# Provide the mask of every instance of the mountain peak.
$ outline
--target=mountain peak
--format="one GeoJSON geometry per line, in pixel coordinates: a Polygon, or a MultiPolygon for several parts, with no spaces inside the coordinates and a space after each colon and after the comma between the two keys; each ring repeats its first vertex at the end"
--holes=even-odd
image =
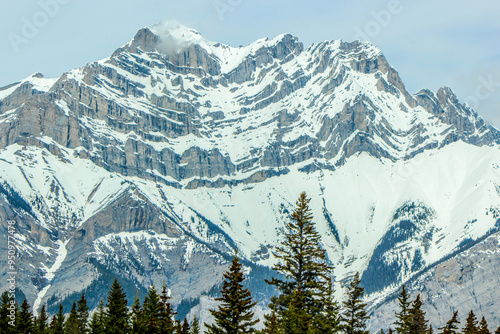
{"type": "Polygon", "coordinates": [[[207,40],[195,29],[189,28],[176,21],[165,21],[156,24],[151,27],[145,27],[139,30],[131,41],[125,47],[125,49],[135,49],[137,48],[145,52],[149,52],[156,51],[165,54],[172,54],[177,53],[192,45],[197,44],[207,49],[214,43],[207,40]]]}
{"type": "MultiPolygon", "coordinates": [[[[128,49],[129,48],[135,49],[137,48],[143,51],[148,52],[156,50],[157,46],[159,42],[159,37],[155,34],[147,27],[139,30],[131,41],[124,47],[128,49]]],[[[117,51],[121,51],[121,48],[117,50],[117,51]]]]}
{"type": "MultiPolygon", "coordinates": [[[[176,300],[196,298],[218,284],[226,265],[222,259],[236,248],[249,264],[271,266],[276,259],[272,256],[297,194],[305,190],[314,196],[313,210],[330,260],[336,264],[339,281],[359,270],[367,292],[382,298],[413,275],[418,276],[446,255],[500,227],[498,219],[500,211],[500,132],[486,125],[479,116],[459,102],[449,88],[409,95],[395,69],[391,67],[379,49],[369,42],[324,41],[304,50],[301,42],[293,35],[283,34],[238,47],[208,41],[195,30],[170,21],[140,29],[133,39],[110,57],[67,72],[60,79],[49,79],[37,74],[0,90],[0,221],[16,221],[16,245],[23,260],[19,262],[19,286],[36,309],[44,303],[54,308],[60,301],[62,290],[69,299],[83,291],[94,291],[92,308],[101,293],[102,277],[120,276],[129,289],[145,291],[152,284],[168,284],[176,300]],[[381,271],[388,273],[382,281],[376,278],[381,271]],[[72,284],[77,278],[84,284],[72,284]]],[[[270,272],[256,266],[251,275],[270,276],[270,272]]]]}
{"type": "Polygon", "coordinates": [[[172,44],[169,46],[175,46],[180,47],[192,44],[213,44],[202,37],[202,36],[197,30],[188,27],[176,21],[169,20],[153,25],[150,30],[156,35],[160,38],[163,44],[172,44]]]}
{"type": "Polygon", "coordinates": [[[165,21],[152,26],[140,29],[128,44],[116,50],[112,57],[118,56],[123,51],[135,53],[139,50],[139,52],[157,52],[167,56],[171,62],[179,66],[192,65],[194,64],[213,74],[218,73],[228,73],[243,62],[245,58],[267,53],[272,57],[281,60],[285,59],[290,54],[297,55],[303,51],[303,44],[294,36],[284,33],[272,38],[262,38],[245,46],[236,47],[226,44],[211,41],[203,37],[197,30],[188,27],[176,21],[165,21]]]}

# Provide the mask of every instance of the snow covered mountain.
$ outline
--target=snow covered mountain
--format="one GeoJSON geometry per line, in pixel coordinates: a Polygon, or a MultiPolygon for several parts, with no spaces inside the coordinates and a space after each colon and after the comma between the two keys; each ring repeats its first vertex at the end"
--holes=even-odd
{"type": "MultiPolygon", "coordinates": [[[[181,310],[201,310],[205,295],[212,294],[235,248],[247,262],[254,292],[263,302],[271,291],[260,280],[271,274],[272,248],[278,244],[289,214],[301,190],[309,194],[317,226],[340,283],[358,271],[375,308],[402,283],[412,279],[470,243],[500,230],[500,132],[484,122],[474,111],[461,103],[449,88],[410,94],[378,48],[366,42],[325,41],[306,48],[293,36],[285,34],[272,39],[262,39],[242,48],[206,41],[197,31],[170,22],[139,30],[135,37],[109,57],[68,72],[57,79],[45,79],[40,73],[0,89],[0,213],[2,237],[6,239],[8,220],[15,220],[18,255],[19,287],[35,308],[46,302],[52,310],[60,300],[70,300],[83,290],[95,306],[112,276],[119,276],[130,297],[152,285],[168,284],[181,310]]],[[[7,240],[0,245],[1,253],[7,253],[7,240]]],[[[6,255],[0,261],[5,269],[6,255]]],[[[453,304],[442,298],[443,305],[453,304]]]]}

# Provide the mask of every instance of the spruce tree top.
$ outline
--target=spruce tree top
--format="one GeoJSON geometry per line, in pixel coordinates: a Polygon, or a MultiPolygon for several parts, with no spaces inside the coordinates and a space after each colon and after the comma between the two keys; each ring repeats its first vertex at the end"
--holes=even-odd
{"type": "Polygon", "coordinates": [[[484,316],[483,316],[480,322],[479,327],[479,333],[482,334],[491,334],[491,332],[489,331],[487,322],[484,316]]]}
{"type": "Polygon", "coordinates": [[[398,298],[398,300],[400,311],[396,313],[396,319],[395,326],[396,333],[400,334],[407,333],[409,329],[411,322],[411,318],[409,312],[411,304],[405,285],[403,285],[400,295],[398,298]]]}
{"type": "Polygon", "coordinates": [[[105,332],[111,334],[121,334],[129,332],[128,317],[128,312],[126,295],[118,282],[116,277],[108,293],[107,302],[107,308],[105,318],[105,332]]]}
{"type": "Polygon", "coordinates": [[[477,319],[473,311],[471,310],[468,315],[465,326],[463,329],[463,333],[466,334],[475,334],[477,333],[479,329],[478,326],[477,319]]]}
{"type": "Polygon", "coordinates": [[[347,300],[343,303],[344,311],[341,315],[341,327],[346,334],[366,334],[370,333],[366,329],[366,323],[369,318],[365,309],[367,305],[363,302],[364,290],[360,285],[359,273],[356,273],[348,288],[347,295],[347,300]]]}
{"type": "Polygon", "coordinates": [[[443,330],[439,333],[444,334],[453,334],[458,333],[458,326],[456,326],[460,323],[458,320],[458,311],[455,311],[453,315],[452,319],[450,319],[444,327],[438,329],[443,330]]]}
{"type": "Polygon", "coordinates": [[[309,204],[310,200],[303,191],[296,203],[296,208],[291,216],[291,221],[286,224],[287,231],[281,244],[273,254],[280,261],[272,268],[285,276],[286,280],[274,278],[267,282],[272,285],[275,285],[282,295],[276,299],[275,298],[270,307],[280,313],[287,308],[294,291],[302,291],[307,295],[305,302],[306,307],[311,307],[324,291],[331,281],[331,275],[333,267],[327,264],[326,252],[320,245],[321,236],[316,230],[309,204]]]}
{"type": "Polygon", "coordinates": [[[253,326],[260,320],[253,320],[254,312],[253,314],[252,309],[257,303],[252,301],[251,293],[249,289],[244,287],[242,283],[244,280],[242,266],[237,256],[234,256],[230,269],[224,275],[224,281],[221,292],[222,296],[216,300],[222,302],[219,306],[217,310],[210,310],[215,322],[214,324],[205,324],[207,328],[207,333],[212,334],[231,334],[250,333],[254,332],[253,326]]]}
{"type": "Polygon", "coordinates": [[[425,313],[422,309],[422,304],[419,293],[414,301],[413,300],[412,306],[409,311],[409,314],[411,318],[411,321],[409,329],[409,334],[414,334],[429,333],[432,329],[427,325],[428,321],[425,317],[425,313]]]}

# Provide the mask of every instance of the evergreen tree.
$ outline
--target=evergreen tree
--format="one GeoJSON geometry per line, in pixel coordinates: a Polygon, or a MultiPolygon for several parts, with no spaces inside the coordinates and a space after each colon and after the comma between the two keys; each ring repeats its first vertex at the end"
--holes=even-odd
{"type": "Polygon", "coordinates": [[[50,326],[50,333],[53,334],[59,334],[64,333],[64,327],[65,317],[63,311],[63,307],[61,303],[60,302],[58,312],[57,314],[53,316],[50,326]]]}
{"type": "Polygon", "coordinates": [[[479,330],[476,317],[473,311],[471,310],[468,315],[465,326],[462,331],[465,334],[477,334],[479,330]]]}
{"type": "Polygon", "coordinates": [[[190,327],[188,322],[186,318],[185,317],[181,327],[181,334],[189,334],[190,332],[190,327]]]}
{"type": "Polygon", "coordinates": [[[200,334],[199,320],[198,319],[196,315],[194,317],[191,325],[190,334],[200,334]]]}
{"type": "Polygon", "coordinates": [[[495,334],[500,334],[500,326],[496,329],[495,334]]]}
{"type": "Polygon", "coordinates": [[[79,332],[78,320],[76,307],[76,303],[77,302],[73,301],[72,307],[68,316],[64,324],[64,334],[78,334],[79,332]]]}
{"type": "Polygon", "coordinates": [[[165,283],[162,287],[162,293],[160,297],[160,308],[159,319],[160,325],[163,331],[162,333],[174,333],[174,322],[173,320],[175,313],[169,301],[170,299],[165,283]]]}
{"type": "Polygon", "coordinates": [[[143,320],[149,333],[155,334],[156,333],[160,333],[161,329],[160,318],[160,314],[162,310],[162,306],[160,302],[160,298],[156,289],[153,284],[148,290],[148,294],[145,298],[143,305],[143,320]]]}
{"type": "Polygon", "coordinates": [[[49,334],[48,316],[46,312],[46,308],[45,303],[42,307],[40,314],[36,322],[36,333],[39,334],[49,334]]]}
{"type": "Polygon", "coordinates": [[[104,326],[105,324],[105,334],[125,334],[129,333],[128,316],[128,312],[126,295],[123,291],[116,278],[115,279],[108,293],[105,317],[104,326]]]}
{"type": "Polygon", "coordinates": [[[146,323],[144,319],[144,315],[142,307],[139,299],[138,292],[137,294],[131,309],[131,333],[134,334],[141,334],[146,333],[146,323]]]}
{"type": "Polygon", "coordinates": [[[313,331],[312,323],[311,318],[313,316],[307,313],[304,307],[304,293],[298,290],[294,292],[287,309],[284,310],[281,321],[281,329],[283,333],[290,334],[298,334],[309,333],[313,331]]]}
{"type": "Polygon", "coordinates": [[[337,303],[334,299],[333,292],[334,292],[333,287],[331,280],[328,282],[326,282],[324,291],[319,299],[322,309],[318,310],[319,311],[313,313],[312,324],[312,329],[311,327],[313,333],[330,334],[337,333],[340,326],[339,308],[337,303]]]}
{"type": "Polygon", "coordinates": [[[491,334],[491,332],[489,331],[486,319],[485,320],[484,316],[483,316],[480,323],[479,327],[479,331],[477,331],[481,334],[491,334]]]}
{"type": "Polygon", "coordinates": [[[182,330],[182,326],[180,320],[176,320],[175,322],[174,320],[174,333],[177,334],[181,334],[182,330]]]}
{"type": "Polygon", "coordinates": [[[422,303],[420,299],[420,295],[417,295],[416,299],[412,304],[412,306],[409,311],[409,313],[411,320],[408,333],[411,334],[416,334],[429,333],[430,328],[426,326],[428,322],[425,318],[425,312],[421,309],[422,303]]]}
{"type": "Polygon", "coordinates": [[[179,320],[175,321],[174,329],[174,333],[177,334],[188,334],[190,333],[190,329],[189,324],[185,318],[183,322],[182,322],[179,320]]]}
{"type": "Polygon", "coordinates": [[[273,310],[270,314],[265,316],[264,326],[260,333],[263,334],[278,334],[282,333],[280,326],[278,322],[278,318],[275,310],[273,310]]]}
{"type": "Polygon", "coordinates": [[[81,334],[85,334],[87,331],[87,324],[89,316],[89,308],[88,308],[84,293],[83,292],[80,299],[78,302],[76,311],[77,315],[77,320],[79,333],[81,334]]]}
{"type": "Polygon", "coordinates": [[[250,333],[254,332],[253,326],[260,320],[252,320],[254,313],[251,311],[257,302],[252,302],[251,292],[248,288],[244,288],[242,283],[244,279],[242,270],[242,266],[237,256],[234,256],[230,269],[223,275],[225,279],[221,292],[222,296],[215,299],[223,303],[219,305],[217,310],[209,310],[214,318],[215,323],[210,325],[206,324],[208,334],[229,334],[250,333]]]}
{"type": "Polygon", "coordinates": [[[33,318],[32,313],[31,313],[29,304],[28,304],[26,299],[25,298],[23,302],[21,305],[20,312],[19,310],[18,318],[16,318],[16,329],[17,333],[22,334],[31,334],[33,331],[33,318]]]}
{"type": "Polygon", "coordinates": [[[360,282],[359,273],[356,273],[352,281],[351,282],[347,292],[347,300],[343,304],[345,310],[343,314],[341,314],[341,327],[344,332],[348,334],[368,334],[366,327],[366,320],[369,318],[365,310],[366,304],[362,300],[364,293],[364,288],[359,286],[360,282]]]}
{"type": "MultiPolygon", "coordinates": [[[[292,321],[291,313],[286,311],[294,299],[294,312],[299,311],[307,314],[306,320],[311,323],[305,324],[311,328],[321,328],[327,323],[335,324],[338,320],[338,306],[333,300],[333,294],[331,280],[333,267],[327,264],[326,251],[320,247],[320,236],[315,227],[312,214],[309,205],[310,200],[305,193],[301,193],[290,221],[287,225],[287,232],[283,241],[274,254],[279,261],[272,269],[284,275],[284,279],[273,278],[266,282],[277,287],[279,295],[272,298],[269,307],[275,310],[279,323],[287,313],[287,321],[292,321]],[[303,296],[296,296],[299,292],[303,296]]],[[[296,324],[297,328],[305,325],[303,324],[296,324]]]]}
{"type": "Polygon", "coordinates": [[[409,313],[410,306],[411,303],[409,299],[409,295],[407,293],[405,286],[403,285],[400,295],[398,298],[399,307],[400,311],[396,313],[396,319],[395,326],[396,333],[400,334],[404,334],[408,333],[411,321],[409,313]]]}
{"type": "Polygon", "coordinates": [[[92,334],[104,334],[105,332],[105,324],[104,326],[105,318],[105,314],[104,303],[102,299],[101,299],[98,306],[97,310],[92,314],[91,320],[89,326],[89,333],[92,334]]]}
{"type": "Polygon", "coordinates": [[[444,334],[455,334],[459,333],[458,330],[458,326],[456,326],[460,323],[458,320],[458,311],[455,311],[453,315],[452,319],[450,319],[444,327],[440,328],[438,328],[442,331],[439,333],[444,334]]]}

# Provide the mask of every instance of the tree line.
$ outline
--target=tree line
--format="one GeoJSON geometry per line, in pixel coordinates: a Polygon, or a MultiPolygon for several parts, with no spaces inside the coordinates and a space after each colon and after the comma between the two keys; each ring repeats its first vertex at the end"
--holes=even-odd
{"type": "MultiPolygon", "coordinates": [[[[360,286],[359,273],[355,274],[348,287],[345,301],[341,303],[335,300],[332,278],[334,268],[327,261],[326,252],[320,245],[320,235],[316,230],[306,194],[302,193],[297,202],[283,240],[273,255],[279,260],[272,268],[282,276],[265,281],[276,288],[277,294],[270,299],[269,313],[265,315],[259,331],[255,328],[261,319],[256,319],[253,309],[256,304],[249,289],[244,286],[245,277],[239,258],[235,255],[224,277],[217,308],[209,310],[214,321],[204,324],[206,334],[236,334],[245,333],[268,334],[328,334],[332,333],[368,334],[367,323],[369,319],[363,299],[365,290],[360,286]]],[[[65,316],[61,303],[58,312],[49,320],[44,304],[39,315],[34,317],[26,300],[19,306],[5,291],[0,298],[0,333],[67,334],[113,334],[117,333],[132,334],[199,334],[201,325],[196,317],[190,322],[176,318],[176,313],[169,301],[170,297],[166,286],[159,292],[151,285],[142,303],[137,295],[131,308],[127,308],[127,297],[116,278],[109,290],[105,305],[103,299],[91,317],[84,294],[73,304],[69,314],[65,316]]],[[[399,296],[395,323],[384,328],[388,333],[409,334],[431,334],[435,331],[426,319],[419,294],[412,302],[404,286],[399,296]]],[[[456,311],[444,326],[437,329],[440,334],[462,333],[467,334],[491,334],[484,316],[479,322],[474,313],[470,311],[463,328],[459,330],[458,312],[456,311]]],[[[500,334],[500,327],[493,333],[500,334]]]]}

